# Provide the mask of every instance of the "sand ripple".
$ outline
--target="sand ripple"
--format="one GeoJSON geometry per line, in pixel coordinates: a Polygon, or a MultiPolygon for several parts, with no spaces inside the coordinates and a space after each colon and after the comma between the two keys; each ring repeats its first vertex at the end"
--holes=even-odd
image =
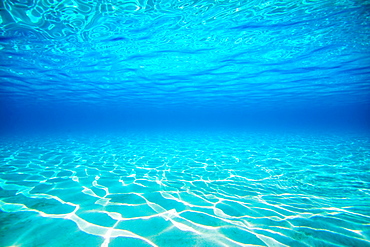
{"type": "Polygon", "coordinates": [[[2,140],[0,155],[0,241],[3,246],[241,246],[370,246],[369,226],[370,222],[370,181],[369,176],[370,138],[356,136],[272,135],[263,135],[242,133],[210,135],[205,133],[181,134],[146,134],[132,133],[116,136],[77,136],[2,140]]]}

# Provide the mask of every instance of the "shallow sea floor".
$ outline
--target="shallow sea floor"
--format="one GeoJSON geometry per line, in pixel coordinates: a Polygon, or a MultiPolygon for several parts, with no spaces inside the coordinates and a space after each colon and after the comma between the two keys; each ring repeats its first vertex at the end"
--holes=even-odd
{"type": "Polygon", "coordinates": [[[370,246],[370,137],[365,135],[306,134],[198,133],[128,133],[117,135],[84,135],[2,138],[0,148],[0,246],[157,246],[370,246]]]}

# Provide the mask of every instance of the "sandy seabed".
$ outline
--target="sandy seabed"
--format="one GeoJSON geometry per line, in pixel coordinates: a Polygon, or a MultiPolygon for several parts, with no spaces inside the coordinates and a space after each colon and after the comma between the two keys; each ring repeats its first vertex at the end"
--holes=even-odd
{"type": "Polygon", "coordinates": [[[0,141],[0,246],[136,246],[349,246],[370,246],[370,137],[355,135],[321,135],[234,133],[128,133],[119,135],[84,135],[50,136],[27,138],[5,138],[0,141]]]}

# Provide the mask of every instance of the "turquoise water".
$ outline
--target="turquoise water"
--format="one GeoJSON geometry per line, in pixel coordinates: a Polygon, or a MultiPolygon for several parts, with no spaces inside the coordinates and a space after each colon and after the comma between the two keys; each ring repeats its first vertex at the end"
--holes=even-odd
{"type": "Polygon", "coordinates": [[[370,246],[369,224],[370,220],[369,200],[370,186],[369,168],[370,156],[370,138],[353,135],[314,135],[251,133],[142,133],[135,132],[118,135],[54,136],[13,140],[2,140],[0,185],[1,189],[0,209],[2,222],[0,240],[3,246],[370,246]]]}
{"type": "Polygon", "coordinates": [[[2,0],[0,4],[0,247],[129,246],[303,246],[336,247],[341,246],[370,247],[370,1],[364,0],[128,0],[2,0]]]}

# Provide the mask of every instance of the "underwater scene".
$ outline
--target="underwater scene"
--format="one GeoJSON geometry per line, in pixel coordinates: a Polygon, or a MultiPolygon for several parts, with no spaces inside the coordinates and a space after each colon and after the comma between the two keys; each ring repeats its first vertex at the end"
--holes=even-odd
{"type": "Polygon", "coordinates": [[[370,0],[74,0],[1,0],[0,5],[0,247],[59,247],[178,246],[214,247],[218,246],[315,247],[370,247],[370,0]]]}

